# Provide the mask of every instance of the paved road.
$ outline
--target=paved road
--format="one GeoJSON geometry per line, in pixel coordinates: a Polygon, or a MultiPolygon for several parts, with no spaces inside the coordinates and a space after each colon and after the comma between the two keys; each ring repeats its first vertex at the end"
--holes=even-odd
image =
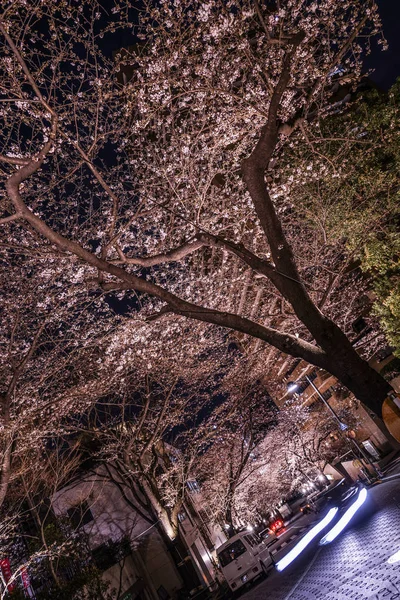
{"type": "Polygon", "coordinates": [[[400,600],[400,562],[392,565],[387,563],[388,557],[400,550],[400,479],[393,479],[372,488],[368,491],[368,498],[346,530],[330,545],[321,547],[316,543],[291,565],[281,573],[274,572],[265,580],[252,588],[241,596],[241,600],[367,600],[400,600]]]}

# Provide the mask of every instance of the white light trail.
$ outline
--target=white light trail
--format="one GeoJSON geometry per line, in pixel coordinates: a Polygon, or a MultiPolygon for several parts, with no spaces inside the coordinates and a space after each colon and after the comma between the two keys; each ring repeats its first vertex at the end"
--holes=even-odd
{"type": "Polygon", "coordinates": [[[276,565],[277,570],[281,571],[294,561],[299,555],[310,543],[332,520],[336,514],[339,509],[335,507],[330,509],[326,516],[316,525],[296,544],[293,549],[281,559],[276,565]]]}
{"type": "Polygon", "coordinates": [[[340,519],[335,525],[320,541],[320,545],[324,545],[329,543],[333,541],[343,530],[357,511],[362,505],[365,501],[367,496],[367,491],[364,487],[360,492],[357,499],[346,511],[340,519]]]}
{"type": "Polygon", "coordinates": [[[400,561],[400,549],[399,551],[392,555],[391,555],[387,561],[388,564],[393,564],[400,561]]]}

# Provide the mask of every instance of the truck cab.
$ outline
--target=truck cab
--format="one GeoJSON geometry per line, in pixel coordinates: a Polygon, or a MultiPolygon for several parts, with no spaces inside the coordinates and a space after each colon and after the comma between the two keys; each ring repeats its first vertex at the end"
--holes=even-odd
{"type": "Polygon", "coordinates": [[[276,540],[275,536],[268,536],[266,539],[262,540],[256,535],[246,530],[235,535],[222,545],[216,550],[219,563],[223,574],[231,590],[235,592],[252,580],[267,572],[273,564],[268,546],[276,540]]]}

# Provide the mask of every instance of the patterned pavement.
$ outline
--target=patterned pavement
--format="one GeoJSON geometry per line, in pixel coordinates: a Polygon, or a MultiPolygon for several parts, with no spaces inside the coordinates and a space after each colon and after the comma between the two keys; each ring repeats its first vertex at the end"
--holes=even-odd
{"type": "Polygon", "coordinates": [[[344,532],[332,543],[321,548],[316,544],[282,573],[274,572],[270,577],[241,596],[241,600],[383,600],[400,600],[400,562],[391,565],[387,563],[387,559],[400,549],[400,479],[393,479],[369,489],[367,500],[344,532]]]}

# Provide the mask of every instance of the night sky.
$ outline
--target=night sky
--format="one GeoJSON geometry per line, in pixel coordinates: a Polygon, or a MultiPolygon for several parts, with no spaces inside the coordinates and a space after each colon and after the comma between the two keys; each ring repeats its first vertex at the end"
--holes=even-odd
{"type": "Polygon", "coordinates": [[[400,0],[377,0],[383,24],[383,28],[385,36],[389,44],[389,49],[384,52],[380,51],[378,46],[374,44],[372,53],[368,58],[366,62],[367,68],[373,68],[375,72],[371,75],[371,79],[380,87],[387,90],[394,82],[397,77],[400,76],[400,0]]]}
{"type": "MultiPolygon", "coordinates": [[[[371,78],[380,88],[385,90],[389,88],[400,74],[400,0],[377,0],[379,10],[383,23],[383,28],[384,34],[389,44],[389,49],[383,52],[375,41],[372,45],[372,53],[367,57],[365,65],[366,70],[374,69],[371,78]]],[[[120,32],[118,36],[108,36],[102,48],[105,53],[111,56],[112,52],[135,43],[137,41],[131,30],[120,32]]],[[[101,4],[108,10],[113,2],[110,0],[101,0],[101,4]]],[[[133,19],[136,13],[134,10],[131,14],[133,19]]],[[[140,0],[137,0],[136,5],[141,5],[140,0]]]]}

